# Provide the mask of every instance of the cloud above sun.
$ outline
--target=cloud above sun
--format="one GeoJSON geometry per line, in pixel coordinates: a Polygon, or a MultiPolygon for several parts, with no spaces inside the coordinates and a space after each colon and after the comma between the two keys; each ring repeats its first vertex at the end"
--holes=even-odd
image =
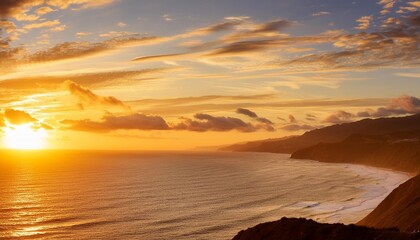
{"type": "Polygon", "coordinates": [[[114,106],[121,107],[128,110],[131,108],[125,104],[120,100],[112,96],[105,96],[107,97],[97,95],[87,88],[84,87],[72,81],[68,80],[62,83],[64,87],[69,90],[70,93],[74,96],[80,101],[79,105],[83,110],[83,104],[98,104],[108,106],[114,106]]]}
{"type": "Polygon", "coordinates": [[[12,109],[5,109],[3,114],[0,114],[0,127],[4,127],[8,126],[13,128],[15,126],[24,125],[28,125],[32,128],[37,129],[41,128],[47,130],[52,130],[53,128],[47,124],[33,117],[28,113],[24,111],[12,109]]]}

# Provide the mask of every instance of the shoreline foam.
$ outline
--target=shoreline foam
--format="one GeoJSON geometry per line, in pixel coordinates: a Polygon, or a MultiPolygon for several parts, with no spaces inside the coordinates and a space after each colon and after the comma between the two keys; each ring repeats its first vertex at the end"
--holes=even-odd
{"type": "Polygon", "coordinates": [[[376,182],[376,185],[380,184],[383,189],[379,189],[372,187],[364,187],[367,191],[358,199],[352,199],[351,201],[355,202],[353,206],[331,212],[327,212],[330,209],[340,209],[340,203],[325,203],[314,207],[315,210],[323,209],[326,213],[322,215],[327,215],[322,222],[329,223],[339,223],[350,224],[358,222],[372,211],[397,187],[412,177],[412,175],[408,173],[400,171],[357,164],[337,163],[345,166],[355,172],[354,173],[363,177],[369,176],[373,178],[372,181],[376,182]]]}

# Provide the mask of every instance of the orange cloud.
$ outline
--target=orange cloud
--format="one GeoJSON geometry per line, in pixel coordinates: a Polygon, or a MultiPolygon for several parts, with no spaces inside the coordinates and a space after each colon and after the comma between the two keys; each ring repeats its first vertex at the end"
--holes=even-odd
{"type": "Polygon", "coordinates": [[[45,130],[49,130],[53,129],[52,127],[44,123],[33,117],[29,114],[25,112],[20,110],[10,109],[6,109],[4,113],[1,118],[0,121],[0,126],[3,125],[4,127],[5,123],[4,120],[6,120],[8,124],[15,125],[30,124],[34,128],[44,128],[45,130]]]}
{"type": "Polygon", "coordinates": [[[6,109],[4,113],[4,116],[7,121],[11,124],[17,125],[29,123],[37,122],[37,119],[34,118],[29,114],[23,111],[11,109],[6,109]]]}
{"type": "Polygon", "coordinates": [[[187,33],[188,36],[188,34],[193,35],[205,35],[217,32],[232,30],[237,26],[241,24],[242,24],[242,20],[238,20],[234,19],[235,20],[230,19],[230,20],[223,22],[214,24],[206,27],[198,28],[187,33]]]}
{"type": "Polygon", "coordinates": [[[115,0],[48,0],[47,3],[48,5],[62,9],[66,9],[73,5],[79,7],[83,9],[90,8],[99,7],[107,5],[113,2],[115,0]]]}
{"type": "Polygon", "coordinates": [[[240,108],[239,107],[236,111],[236,113],[241,114],[248,116],[252,118],[256,118],[259,116],[256,113],[248,109],[240,108]]]}
{"type": "Polygon", "coordinates": [[[156,74],[164,72],[172,68],[153,68],[149,69],[146,69],[130,71],[98,72],[73,74],[52,76],[45,76],[43,75],[19,78],[5,79],[0,82],[0,89],[4,89],[11,88],[15,90],[23,90],[31,92],[46,90],[54,90],[61,85],[64,81],[69,80],[86,87],[106,85],[107,84],[120,84],[120,82],[124,82],[125,84],[133,82],[138,82],[142,80],[147,80],[156,74]]]}
{"type": "Polygon", "coordinates": [[[18,64],[18,60],[17,59],[21,57],[25,53],[25,49],[22,47],[8,48],[9,41],[4,41],[6,42],[0,41],[1,42],[5,45],[6,45],[6,48],[1,50],[0,53],[0,72],[9,72],[18,64]]]}
{"type": "Polygon", "coordinates": [[[150,116],[138,113],[130,114],[129,115],[115,116],[111,114],[107,114],[103,117],[101,121],[93,121],[88,119],[80,120],[65,120],[61,121],[62,124],[67,125],[67,129],[75,130],[79,131],[96,132],[106,132],[123,129],[127,130],[131,129],[142,130],[170,130],[169,126],[163,118],[159,116],[150,116]]]}
{"type": "Polygon", "coordinates": [[[387,11],[381,11],[382,14],[389,13],[389,9],[393,8],[395,4],[396,0],[379,0],[378,3],[380,5],[382,5],[383,9],[387,11]]]}
{"type": "Polygon", "coordinates": [[[175,59],[182,56],[183,57],[187,56],[185,55],[187,54],[166,54],[162,55],[158,55],[150,56],[138,57],[132,60],[133,61],[153,61],[166,60],[175,59]]]}
{"type": "MultiPolygon", "coordinates": [[[[244,61],[248,60],[251,66],[247,71],[252,71],[253,61],[256,69],[279,70],[285,74],[299,74],[311,72],[324,72],[361,71],[372,70],[382,67],[393,67],[400,65],[407,67],[415,67],[418,61],[417,30],[420,25],[417,16],[408,16],[407,18],[393,19],[392,24],[388,21],[380,31],[368,33],[364,32],[353,34],[342,31],[327,31],[318,35],[292,36],[280,33],[284,29],[294,24],[286,20],[276,20],[260,24],[256,24],[249,20],[230,21],[194,30],[178,36],[189,36],[193,33],[208,33],[214,30],[230,30],[234,32],[213,41],[196,43],[187,51],[183,53],[172,53],[137,57],[133,61],[170,61],[198,59],[211,64],[220,65],[224,67],[230,67],[226,62],[235,67],[239,65],[243,67],[244,61]],[[300,55],[290,59],[266,61],[261,63],[255,61],[256,55],[269,54],[272,60],[276,51],[286,51],[296,49],[295,45],[306,52],[314,49],[302,48],[301,45],[310,45],[330,43],[337,47],[336,51],[300,55]],[[234,57],[241,57],[240,65],[234,57]],[[233,61],[229,62],[230,57],[233,61]]],[[[359,21],[359,29],[364,30],[368,28],[373,17],[366,16],[359,21]]],[[[337,79],[335,83],[317,81],[317,83],[326,86],[337,85],[337,79]]],[[[296,81],[294,85],[299,85],[300,81],[296,81]]],[[[330,79],[334,81],[335,77],[330,79]]]]}
{"type": "Polygon", "coordinates": [[[354,114],[341,110],[327,117],[324,121],[324,122],[336,124],[342,123],[351,122],[352,120],[355,116],[354,114]]]}
{"type": "Polygon", "coordinates": [[[367,30],[370,26],[371,21],[373,20],[373,16],[371,15],[369,16],[363,16],[361,17],[357,20],[356,21],[360,24],[356,27],[355,27],[356,29],[361,30],[367,30]]]}
{"type": "Polygon", "coordinates": [[[213,116],[208,114],[199,113],[194,115],[195,120],[186,118],[183,118],[183,121],[173,126],[173,129],[178,130],[185,130],[201,132],[212,131],[227,131],[236,130],[242,132],[254,132],[258,130],[263,129],[269,131],[274,131],[274,129],[271,125],[261,124],[255,124],[247,123],[238,118],[213,116]]]}
{"type": "Polygon", "coordinates": [[[49,13],[52,12],[57,11],[47,6],[44,6],[39,8],[35,11],[38,15],[44,15],[49,13]]]}
{"type": "Polygon", "coordinates": [[[32,7],[41,5],[44,1],[42,0],[4,0],[0,1],[0,15],[3,17],[8,17],[13,16],[26,11],[26,9],[32,7]]]}
{"type": "Polygon", "coordinates": [[[410,1],[412,2],[408,2],[408,4],[415,7],[420,8],[420,1],[410,1]]]}
{"type": "Polygon", "coordinates": [[[398,98],[394,99],[391,100],[390,104],[384,107],[379,108],[374,111],[369,111],[359,112],[357,115],[360,117],[383,117],[395,115],[416,114],[420,113],[420,98],[416,98],[418,97],[404,95],[398,98]]]}
{"type": "Polygon", "coordinates": [[[159,41],[159,37],[143,37],[135,35],[136,36],[128,36],[121,38],[113,38],[100,42],[93,43],[89,42],[67,42],[58,44],[48,49],[41,51],[35,53],[26,57],[22,62],[44,62],[64,60],[85,57],[97,54],[116,49],[120,47],[132,44],[149,44],[155,41],[159,41]]]}
{"type": "Polygon", "coordinates": [[[248,116],[249,117],[255,119],[261,123],[266,124],[267,124],[267,128],[268,127],[274,124],[273,123],[273,122],[266,118],[259,117],[256,113],[248,109],[242,108],[238,108],[237,110],[236,108],[236,113],[248,116]]]}
{"type": "Polygon", "coordinates": [[[49,29],[51,30],[49,31],[56,32],[60,32],[65,30],[67,26],[65,25],[59,25],[61,26],[57,26],[49,29]]]}
{"type": "Polygon", "coordinates": [[[84,87],[72,81],[68,80],[63,83],[63,84],[70,92],[73,96],[77,97],[81,103],[94,104],[106,105],[111,106],[117,106],[122,107],[129,110],[131,108],[125,104],[120,100],[112,96],[108,96],[106,97],[97,95],[87,88],[84,87]]]}
{"type": "Polygon", "coordinates": [[[294,116],[290,114],[288,117],[289,118],[289,122],[292,123],[297,123],[298,121],[294,116]]]}
{"type": "Polygon", "coordinates": [[[163,117],[152,115],[147,115],[140,113],[133,113],[126,115],[120,115],[118,116],[108,113],[99,121],[93,121],[89,119],[77,120],[64,119],[61,124],[66,125],[65,129],[92,132],[107,132],[117,130],[182,130],[199,132],[214,131],[220,131],[218,132],[236,130],[242,132],[254,132],[259,130],[274,131],[274,128],[269,124],[254,124],[245,122],[239,118],[218,116],[211,116],[213,115],[199,113],[194,115],[194,119],[182,118],[180,123],[172,124],[168,124],[163,117]]]}
{"type": "Polygon", "coordinates": [[[398,98],[391,99],[389,104],[383,107],[380,107],[375,110],[368,110],[359,112],[356,114],[351,113],[346,111],[340,110],[328,116],[323,122],[329,123],[336,124],[344,123],[353,121],[356,118],[362,118],[373,117],[375,118],[380,117],[384,117],[400,115],[412,114],[416,114],[420,113],[420,99],[416,97],[404,95],[398,98]]]}
{"type": "Polygon", "coordinates": [[[23,26],[23,28],[28,30],[33,29],[49,27],[51,27],[55,26],[60,25],[60,21],[58,20],[50,20],[52,21],[47,21],[36,23],[30,24],[26,24],[28,25],[23,26]]]}

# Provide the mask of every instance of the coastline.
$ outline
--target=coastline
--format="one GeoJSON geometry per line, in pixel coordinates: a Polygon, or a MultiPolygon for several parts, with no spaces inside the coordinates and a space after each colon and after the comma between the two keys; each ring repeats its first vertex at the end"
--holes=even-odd
{"type": "MultiPolygon", "coordinates": [[[[356,223],[365,217],[372,211],[398,186],[414,176],[414,174],[396,170],[360,164],[348,163],[330,163],[309,159],[295,159],[291,158],[291,154],[275,153],[266,153],[277,155],[289,156],[289,160],[296,161],[315,162],[329,164],[340,165],[354,173],[355,177],[360,177],[367,181],[367,186],[362,187],[364,194],[357,198],[349,199],[345,202],[316,202],[318,203],[307,202],[307,207],[314,211],[313,215],[304,216],[323,223],[333,223],[354,224],[356,223]],[[381,188],[377,188],[379,184],[381,188]],[[371,178],[368,180],[365,178],[371,178]]],[[[304,199],[301,203],[296,203],[297,208],[304,203],[304,199]]],[[[265,152],[249,152],[260,154],[265,152]]],[[[304,217],[302,216],[293,216],[296,217],[304,217]]]]}
{"type": "MultiPolygon", "coordinates": [[[[359,202],[350,207],[344,207],[342,203],[321,204],[317,203],[311,206],[311,209],[325,211],[324,215],[318,213],[311,216],[299,217],[301,216],[278,216],[280,220],[270,221],[266,221],[254,226],[249,227],[240,231],[234,236],[233,240],[271,240],[304,238],[307,239],[327,239],[331,240],[342,239],[414,239],[418,239],[420,235],[417,230],[419,222],[412,219],[416,214],[417,209],[413,204],[413,199],[418,198],[418,191],[413,182],[419,180],[419,175],[411,172],[396,170],[357,163],[333,163],[339,165],[344,165],[359,176],[370,176],[375,184],[381,184],[381,188],[372,188],[368,185],[362,187],[367,191],[361,196],[350,200],[359,202]],[[404,198],[403,203],[399,202],[399,195],[405,191],[410,184],[416,193],[412,192],[404,198]],[[378,213],[383,217],[384,213],[388,215],[387,223],[379,222],[371,222],[373,214],[376,218],[378,213]],[[391,207],[397,207],[392,213],[387,210],[391,207]],[[397,221],[393,216],[398,213],[397,221]],[[335,211],[331,211],[331,209],[339,209],[335,211]],[[401,220],[406,222],[397,222],[401,220]]],[[[292,159],[294,160],[324,162],[322,161],[308,159],[292,159]]]]}
{"type": "MultiPolygon", "coordinates": [[[[342,164],[346,166],[357,174],[364,177],[368,176],[372,177],[372,181],[376,182],[376,185],[381,185],[382,190],[372,187],[364,187],[366,191],[359,199],[354,199],[354,206],[345,208],[339,211],[342,218],[341,218],[333,213],[330,217],[325,217],[329,220],[325,223],[337,223],[352,224],[356,223],[365,217],[372,211],[398,186],[415,175],[408,173],[385,168],[381,168],[359,164],[337,163],[335,164],[342,164]]],[[[340,203],[331,203],[328,207],[335,208],[340,208],[340,203]]],[[[326,213],[327,216],[330,213],[326,213]]]]}

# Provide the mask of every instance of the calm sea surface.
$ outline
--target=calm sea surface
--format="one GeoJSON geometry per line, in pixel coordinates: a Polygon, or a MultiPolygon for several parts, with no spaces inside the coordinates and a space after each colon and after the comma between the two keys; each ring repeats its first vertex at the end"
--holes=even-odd
{"type": "Polygon", "coordinates": [[[308,217],[325,222],[355,222],[367,214],[397,185],[407,179],[406,175],[366,167],[342,164],[330,164],[301,160],[290,160],[288,155],[261,153],[181,153],[166,152],[162,153],[98,154],[68,154],[48,160],[0,159],[0,239],[143,239],[147,240],[168,239],[231,239],[237,232],[262,222],[276,220],[284,216],[308,217]]]}

